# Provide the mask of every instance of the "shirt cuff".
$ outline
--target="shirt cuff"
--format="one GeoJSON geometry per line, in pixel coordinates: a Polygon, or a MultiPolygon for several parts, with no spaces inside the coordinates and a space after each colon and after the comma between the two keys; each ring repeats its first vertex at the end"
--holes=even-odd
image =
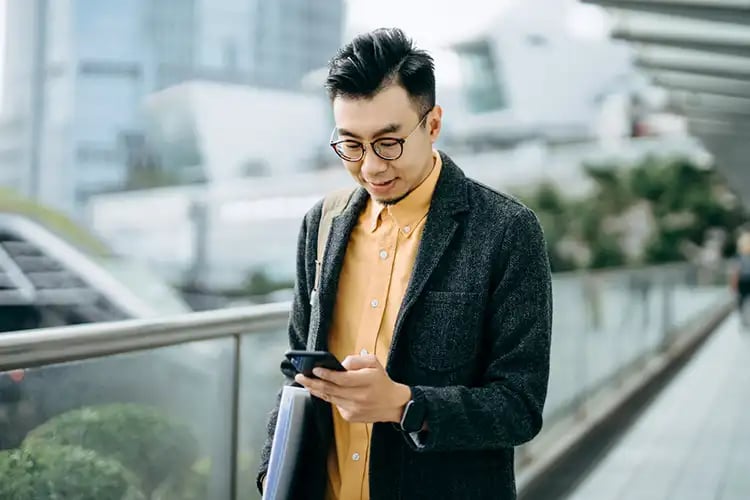
{"type": "Polygon", "coordinates": [[[425,448],[425,446],[423,438],[422,439],[424,432],[422,431],[418,431],[420,432],[416,432],[408,433],[408,436],[416,447],[419,449],[421,449],[425,448]]]}

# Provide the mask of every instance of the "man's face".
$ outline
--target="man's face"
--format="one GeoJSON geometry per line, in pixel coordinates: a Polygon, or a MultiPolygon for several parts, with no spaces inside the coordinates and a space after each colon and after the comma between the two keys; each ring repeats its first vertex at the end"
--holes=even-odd
{"type": "Polygon", "coordinates": [[[425,117],[424,124],[417,127],[424,115],[420,115],[405,89],[399,85],[390,85],[371,98],[356,98],[336,97],[333,102],[333,113],[337,129],[334,133],[334,140],[356,140],[365,145],[365,156],[358,162],[343,161],[344,165],[357,182],[365,188],[373,199],[385,204],[393,204],[404,198],[428,176],[433,166],[432,145],[439,135],[442,111],[438,105],[425,117]],[[377,139],[386,138],[405,139],[412,130],[403,146],[403,154],[397,160],[385,160],[375,155],[369,143],[377,139]]]}

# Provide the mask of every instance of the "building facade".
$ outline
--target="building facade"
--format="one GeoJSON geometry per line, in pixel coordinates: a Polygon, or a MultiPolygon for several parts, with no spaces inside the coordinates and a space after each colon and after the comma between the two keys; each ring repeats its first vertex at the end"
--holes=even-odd
{"type": "Polygon", "coordinates": [[[75,215],[90,194],[121,189],[128,180],[128,156],[141,133],[141,111],[145,96],[192,79],[296,90],[307,71],[325,64],[341,42],[345,12],[343,0],[285,0],[270,2],[256,0],[7,0],[3,113],[0,119],[0,183],[75,215]]]}

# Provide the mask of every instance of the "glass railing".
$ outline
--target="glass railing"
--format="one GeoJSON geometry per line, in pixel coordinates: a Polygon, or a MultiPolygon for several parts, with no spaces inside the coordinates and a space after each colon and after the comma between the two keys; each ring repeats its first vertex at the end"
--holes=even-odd
{"type": "Polygon", "coordinates": [[[686,330],[686,326],[727,302],[729,294],[723,265],[708,269],[685,265],[676,265],[613,272],[557,274],[553,280],[554,314],[548,398],[545,407],[545,420],[550,421],[561,415],[569,414],[593,393],[610,383],[618,381],[640,366],[642,362],[672,343],[675,336],[686,330]]]}
{"type": "Polygon", "coordinates": [[[279,362],[285,343],[288,303],[190,314],[155,320],[136,320],[29,331],[0,335],[0,436],[0,498],[152,499],[171,500],[257,498],[255,478],[260,447],[265,434],[265,418],[281,380],[279,362]]]}
{"type": "MultiPolygon", "coordinates": [[[[0,453],[0,498],[154,499],[170,500],[259,498],[254,484],[260,449],[266,435],[266,418],[282,379],[279,366],[286,343],[287,303],[189,314],[172,317],[45,329],[0,335],[0,453]]],[[[711,279],[701,279],[691,268],[681,266],[632,271],[554,276],[555,311],[550,388],[546,413],[551,417],[573,411],[585,394],[607,385],[678,336],[683,324],[717,306],[727,298],[726,287],[711,279]]]]}

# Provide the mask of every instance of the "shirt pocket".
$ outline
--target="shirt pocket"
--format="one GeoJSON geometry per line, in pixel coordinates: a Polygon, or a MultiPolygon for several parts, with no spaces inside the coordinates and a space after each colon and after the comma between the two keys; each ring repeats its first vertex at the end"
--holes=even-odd
{"type": "Polygon", "coordinates": [[[438,372],[453,371],[469,363],[475,358],[480,338],[481,312],[481,297],[479,293],[428,291],[424,295],[415,312],[413,327],[410,337],[409,347],[411,358],[419,367],[438,372]]]}

